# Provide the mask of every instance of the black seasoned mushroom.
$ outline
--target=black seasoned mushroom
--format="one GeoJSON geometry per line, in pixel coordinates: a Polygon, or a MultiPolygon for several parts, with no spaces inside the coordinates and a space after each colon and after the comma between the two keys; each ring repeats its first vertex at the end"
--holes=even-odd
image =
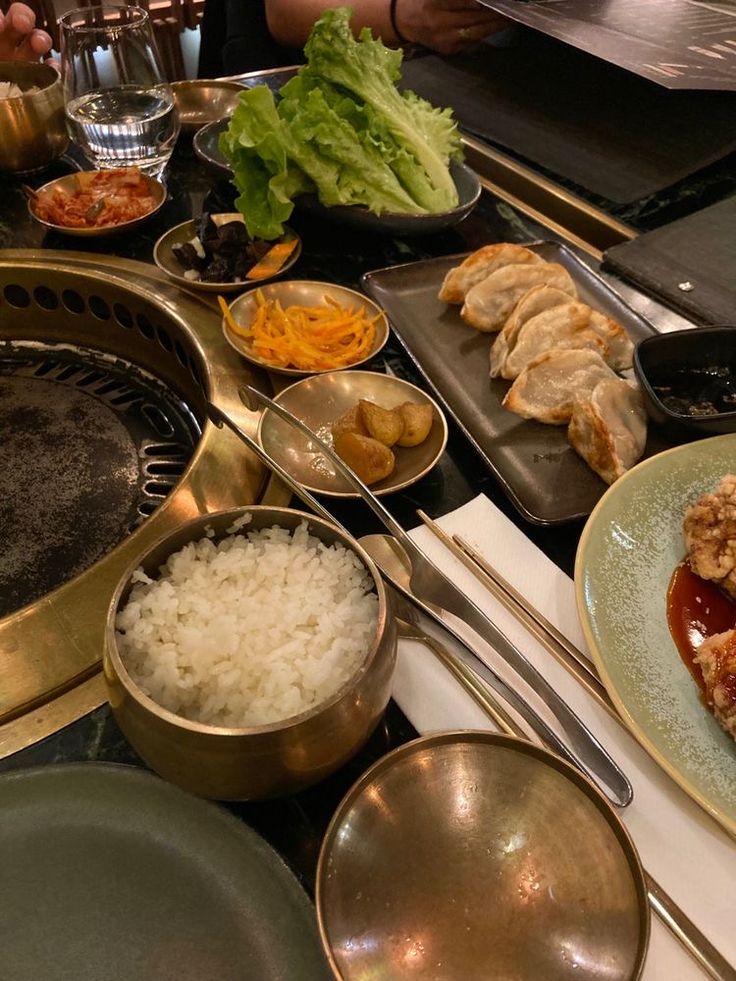
{"type": "Polygon", "coordinates": [[[273,244],[260,239],[251,239],[243,222],[236,219],[217,226],[210,214],[205,212],[195,222],[196,235],[191,241],[172,248],[172,252],[185,271],[195,270],[200,275],[186,277],[208,283],[229,283],[244,282],[250,269],[260,261],[270,250],[273,244]]]}
{"type": "Polygon", "coordinates": [[[186,271],[195,270],[202,272],[207,264],[207,259],[201,257],[191,242],[186,242],[181,245],[172,247],[172,252],[179,263],[186,271]]]}
{"type": "Polygon", "coordinates": [[[230,282],[233,278],[232,264],[227,256],[219,256],[211,261],[203,272],[201,278],[203,282],[230,282]]]}

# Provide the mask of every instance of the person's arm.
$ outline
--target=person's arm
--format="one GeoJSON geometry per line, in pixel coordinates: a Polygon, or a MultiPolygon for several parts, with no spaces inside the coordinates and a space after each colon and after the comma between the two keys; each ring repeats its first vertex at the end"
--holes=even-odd
{"type": "MultiPolygon", "coordinates": [[[[508,23],[502,17],[470,0],[396,0],[394,14],[399,37],[391,25],[390,0],[352,0],[354,30],[357,32],[366,25],[389,45],[408,42],[419,44],[444,54],[453,54],[506,27],[508,23]]],[[[276,41],[289,47],[303,47],[313,24],[326,9],[343,5],[346,0],[264,0],[269,30],[276,41]]]]}
{"type": "Polygon", "coordinates": [[[35,28],[35,13],[24,3],[12,3],[5,15],[0,12],[0,60],[22,60],[35,61],[49,53],[52,43],[50,36],[44,31],[35,28]]]}

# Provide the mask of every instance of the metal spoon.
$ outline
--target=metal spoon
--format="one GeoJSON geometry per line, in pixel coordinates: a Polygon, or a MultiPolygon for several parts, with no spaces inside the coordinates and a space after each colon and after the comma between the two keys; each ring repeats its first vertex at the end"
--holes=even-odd
{"type": "Polygon", "coordinates": [[[490,686],[481,679],[475,666],[469,663],[472,656],[464,652],[460,653],[449,649],[434,637],[420,628],[418,610],[387,582],[387,588],[391,598],[391,606],[400,636],[420,642],[435,654],[438,659],[501,731],[527,739],[527,735],[493,694],[490,686]]]}

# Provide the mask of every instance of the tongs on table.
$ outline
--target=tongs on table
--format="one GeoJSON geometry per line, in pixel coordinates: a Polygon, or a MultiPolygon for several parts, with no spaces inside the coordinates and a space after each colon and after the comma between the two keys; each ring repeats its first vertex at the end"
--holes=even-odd
{"type": "MultiPolygon", "coordinates": [[[[411,570],[410,590],[403,593],[412,602],[419,600],[423,608],[429,604],[444,627],[450,630],[464,646],[469,646],[462,629],[462,624],[492,647],[512,670],[542,699],[566,737],[567,744],[552,733],[555,748],[594,781],[617,807],[626,807],[633,799],[633,790],[626,776],[593,734],[526,657],[500,630],[429,558],[414,542],[375,495],[336,454],[334,450],[293,414],[251,386],[243,386],[239,391],[240,398],[249,409],[267,408],[313,441],[368,505],[404,551],[411,570]]],[[[254,453],[290,487],[298,497],[319,515],[335,524],[340,524],[315,498],[224,412],[210,402],[209,417],[217,424],[225,424],[250,446],[254,453]]],[[[513,704],[519,711],[530,709],[525,701],[515,696],[513,704]]]]}

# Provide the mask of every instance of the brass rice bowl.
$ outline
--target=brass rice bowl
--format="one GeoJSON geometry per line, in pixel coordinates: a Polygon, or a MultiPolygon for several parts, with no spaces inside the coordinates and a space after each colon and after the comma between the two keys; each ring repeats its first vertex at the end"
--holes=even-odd
{"type": "Polygon", "coordinates": [[[25,92],[20,96],[0,100],[0,171],[29,172],[44,168],[64,152],[69,144],[61,79],[54,67],[22,61],[0,62],[0,81],[14,82],[25,92]]]}
{"type": "Polygon", "coordinates": [[[396,627],[389,613],[386,590],[374,563],[357,543],[328,521],[290,509],[265,506],[250,506],[198,517],[159,541],[131,564],[115,592],[108,611],[103,669],[111,708],[123,733],[145,762],[162,777],[202,797],[223,800],[254,800],[291,794],[330,775],[358,751],[379,721],[389,699],[396,656],[396,627]],[[115,617],[128,598],[133,574],[139,566],[154,579],[169,556],[190,542],[200,540],[211,527],[216,540],[225,536],[235,520],[250,513],[249,530],[258,530],[276,525],[293,532],[306,518],[310,533],[328,544],[339,542],[357,554],[374,582],[378,600],[378,619],[373,642],[353,677],[323,703],[287,720],[250,728],[224,728],[191,721],[169,711],[148,697],[131,678],[120,656],[115,634],[115,617]]]}

